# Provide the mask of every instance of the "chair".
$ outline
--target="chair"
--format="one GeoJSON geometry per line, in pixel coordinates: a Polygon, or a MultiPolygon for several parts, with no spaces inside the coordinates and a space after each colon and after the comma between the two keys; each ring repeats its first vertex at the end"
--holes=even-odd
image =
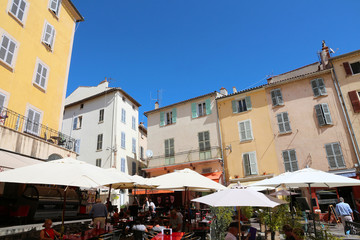
{"type": "Polygon", "coordinates": [[[29,213],[30,207],[30,205],[21,205],[14,211],[10,211],[10,217],[16,218],[19,223],[22,224],[23,220],[26,222],[26,219],[29,213]]]}

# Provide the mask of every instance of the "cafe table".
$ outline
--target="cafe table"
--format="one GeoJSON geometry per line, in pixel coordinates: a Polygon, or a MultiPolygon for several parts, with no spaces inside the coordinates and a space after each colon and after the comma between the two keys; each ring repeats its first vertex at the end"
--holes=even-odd
{"type": "Polygon", "coordinates": [[[180,240],[184,234],[184,232],[173,232],[172,234],[168,235],[167,235],[160,233],[156,235],[156,236],[151,239],[154,240],[180,240]]]}

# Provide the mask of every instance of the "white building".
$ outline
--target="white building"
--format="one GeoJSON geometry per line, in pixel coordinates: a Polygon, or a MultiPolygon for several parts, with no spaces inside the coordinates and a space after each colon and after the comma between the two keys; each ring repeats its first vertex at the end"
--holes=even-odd
{"type": "MultiPolygon", "coordinates": [[[[66,134],[76,139],[76,145],[75,149],[79,155],[76,159],[104,168],[115,168],[121,171],[132,175],[137,173],[139,168],[139,149],[138,138],[139,134],[138,121],[138,109],[141,105],[123,90],[119,88],[108,87],[108,83],[105,78],[97,87],[79,87],[66,98],[62,130],[66,134]]],[[[124,204],[128,201],[123,193],[119,199],[113,202],[115,205],[124,204]]]]}

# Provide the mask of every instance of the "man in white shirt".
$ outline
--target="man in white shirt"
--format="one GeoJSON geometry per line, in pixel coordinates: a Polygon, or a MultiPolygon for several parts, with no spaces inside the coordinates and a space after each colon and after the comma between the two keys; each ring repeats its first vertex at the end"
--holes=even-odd
{"type": "Polygon", "coordinates": [[[149,201],[149,210],[152,216],[153,217],[154,217],[156,213],[155,208],[156,210],[156,207],[154,203],[150,198],[149,201]]]}

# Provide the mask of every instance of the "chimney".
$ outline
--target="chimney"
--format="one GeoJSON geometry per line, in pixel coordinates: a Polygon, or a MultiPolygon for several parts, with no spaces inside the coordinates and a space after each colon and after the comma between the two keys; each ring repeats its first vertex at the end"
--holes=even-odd
{"type": "Polygon", "coordinates": [[[155,102],[155,109],[158,109],[159,107],[159,103],[157,102],[155,102]]]}
{"type": "Polygon", "coordinates": [[[236,87],[233,87],[233,93],[237,93],[237,91],[236,87]]]}
{"type": "Polygon", "coordinates": [[[324,39],[322,42],[322,50],[320,54],[321,62],[322,69],[326,69],[328,67],[330,55],[329,51],[329,47],[326,46],[325,41],[324,39]]]}
{"type": "Polygon", "coordinates": [[[100,86],[104,88],[108,88],[108,86],[109,82],[108,82],[106,77],[105,76],[105,80],[101,81],[98,86],[100,86]]]}
{"type": "Polygon", "coordinates": [[[224,95],[228,95],[228,92],[223,86],[220,90],[220,94],[224,95]]]}

